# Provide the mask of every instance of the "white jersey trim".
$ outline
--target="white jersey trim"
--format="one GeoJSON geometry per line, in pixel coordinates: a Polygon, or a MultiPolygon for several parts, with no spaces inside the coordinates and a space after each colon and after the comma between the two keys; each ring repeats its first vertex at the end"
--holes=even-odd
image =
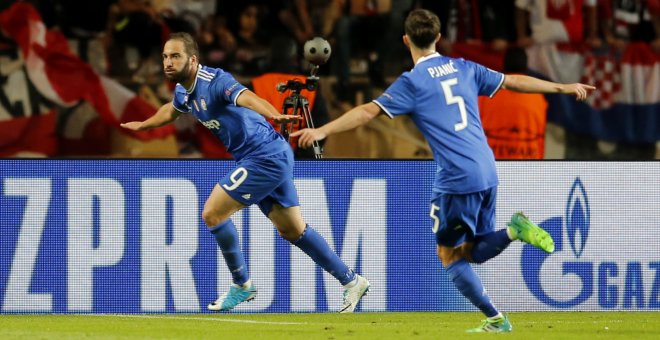
{"type": "Polygon", "coordinates": [[[373,102],[383,110],[389,118],[393,119],[394,117],[383,105],[376,100],[375,99],[371,101],[373,102]]]}
{"type": "Polygon", "coordinates": [[[489,98],[492,98],[501,88],[503,84],[505,77],[505,76],[502,72],[501,74],[502,76],[500,81],[498,85],[495,89],[489,96],[489,98]]]}
{"type": "Polygon", "coordinates": [[[200,70],[202,69],[202,65],[200,64],[198,64],[197,74],[196,75],[195,80],[191,89],[186,89],[186,92],[189,94],[193,92],[196,86],[197,80],[200,74],[200,70]]]}
{"type": "Polygon", "coordinates": [[[433,58],[442,56],[437,52],[435,52],[429,55],[425,56],[424,56],[418,59],[415,65],[417,65],[427,60],[433,58]]]}
{"type": "Polygon", "coordinates": [[[236,95],[234,99],[233,103],[235,106],[239,106],[237,104],[237,100],[240,95],[246,90],[248,89],[246,88],[244,88],[240,90],[236,95]]]}

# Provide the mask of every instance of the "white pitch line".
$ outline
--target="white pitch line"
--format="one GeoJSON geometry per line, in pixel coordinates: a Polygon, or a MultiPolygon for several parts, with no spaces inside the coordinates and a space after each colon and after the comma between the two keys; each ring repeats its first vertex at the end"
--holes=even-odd
{"type": "Polygon", "coordinates": [[[284,325],[303,325],[308,323],[292,322],[261,321],[253,320],[227,319],[223,318],[215,318],[211,317],[207,318],[197,317],[166,316],[150,315],[144,315],[118,314],[90,314],[85,316],[95,315],[93,316],[109,316],[123,318],[132,318],[155,319],[163,319],[186,320],[215,321],[216,322],[242,323],[257,324],[284,325]]]}

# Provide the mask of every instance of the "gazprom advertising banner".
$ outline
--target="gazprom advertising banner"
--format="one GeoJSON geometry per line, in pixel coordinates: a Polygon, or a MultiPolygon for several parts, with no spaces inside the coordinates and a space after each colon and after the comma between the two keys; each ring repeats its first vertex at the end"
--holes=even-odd
{"type": "MultiPolygon", "coordinates": [[[[234,162],[195,160],[0,160],[0,310],[5,313],[125,313],[204,312],[206,305],[228,289],[231,279],[218,248],[200,217],[203,204],[217,180],[233,168],[234,162]]],[[[495,303],[506,310],[659,310],[660,302],[660,163],[568,162],[499,162],[500,182],[496,225],[503,228],[512,213],[522,211],[552,234],[556,241],[556,251],[551,256],[516,241],[500,256],[476,268],[495,303]]],[[[434,164],[429,161],[327,161],[298,161],[295,176],[305,221],[320,232],[348,265],[369,279],[373,285],[358,311],[441,311],[474,310],[451,284],[436,258],[429,203],[434,164]]],[[[284,241],[256,206],[233,215],[253,281],[260,292],[254,301],[238,306],[240,312],[319,312],[339,310],[342,289],[338,282],[321,270],[297,248],[284,241]]]]}

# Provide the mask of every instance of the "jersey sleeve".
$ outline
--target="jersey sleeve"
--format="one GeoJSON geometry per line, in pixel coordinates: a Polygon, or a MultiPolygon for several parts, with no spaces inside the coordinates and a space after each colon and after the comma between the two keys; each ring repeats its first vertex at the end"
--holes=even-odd
{"type": "Polygon", "coordinates": [[[227,102],[233,103],[235,106],[238,96],[244,91],[248,89],[240,83],[229,73],[223,72],[217,77],[212,86],[213,95],[217,98],[227,102]]]}
{"type": "Polygon", "coordinates": [[[470,64],[471,64],[474,70],[476,82],[478,87],[478,96],[486,96],[493,97],[501,87],[504,81],[504,74],[493,70],[479,64],[469,61],[465,61],[470,64]]]}
{"type": "Polygon", "coordinates": [[[174,108],[178,111],[184,113],[191,113],[191,108],[187,104],[187,94],[185,89],[178,83],[175,88],[174,95],[172,103],[174,108]]]}
{"type": "Polygon", "coordinates": [[[373,101],[376,104],[391,118],[413,112],[415,105],[414,86],[407,74],[404,74],[388,87],[384,93],[373,101]]]}

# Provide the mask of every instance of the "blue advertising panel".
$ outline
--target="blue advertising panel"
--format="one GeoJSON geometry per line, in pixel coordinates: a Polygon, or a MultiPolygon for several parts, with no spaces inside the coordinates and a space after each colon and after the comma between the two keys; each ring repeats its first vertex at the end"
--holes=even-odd
{"type": "MultiPolygon", "coordinates": [[[[0,311],[4,313],[121,313],[206,312],[206,305],[230,287],[231,279],[214,241],[200,216],[204,203],[216,182],[235,166],[231,161],[189,160],[0,160],[0,311]]],[[[515,242],[502,255],[476,268],[495,303],[507,310],[656,310],[660,308],[660,211],[660,163],[505,162],[497,164],[501,180],[497,209],[497,226],[504,227],[511,214],[521,209],[553,235],[557,244],[556,253],[549,255],[515,242]]],[[[431,161],[324,161],[298,161],[295,174],[304,220],[321,234],[349,266],[369,279],[373,286],[357,311],[453,311],[476,310],[453,287],[437,259],[429,203],[434,166],[431,161]]],[[[338,310],[343,287],[296,248],[280,238],[271,223],[253,206],[234,215],[251,276],[260,293],[254,301],[238,306],[237,312],[321,312],[338,310]]]]}

